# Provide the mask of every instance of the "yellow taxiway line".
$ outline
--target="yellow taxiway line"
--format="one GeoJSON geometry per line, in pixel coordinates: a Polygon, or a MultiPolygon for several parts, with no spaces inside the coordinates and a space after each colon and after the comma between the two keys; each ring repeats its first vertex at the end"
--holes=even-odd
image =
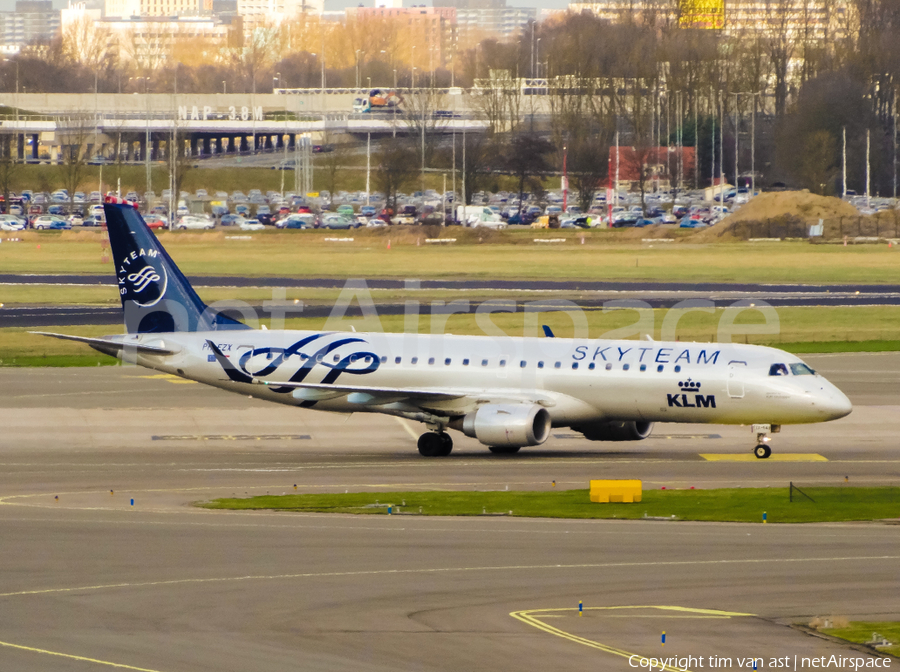
{"type": "MultiPolygon", "coordinates": [[[[540,630],[576,643],[600,650],[606,653],[626,658],[638,657],[642,658],[647,657],[582,637],[575,635],[543,622],[541,618],[559,617],[558,612],[578,612],[578,608],[552,608],[548,609],[534,609],[511,612],[510,616],[540,630]]],[[[628,606],[588,607],[584,611],[618,610],[627,609],[652,609],[664,611],[675,611],[696,614],[695,618],[717,618],[728,619],[734,617],[749,617],[755,614],[671,606],[655,605],[643,606],[628,606]]],[[[690,672],[682,668],[677,668],[664,664],[657,668],[669,672],[690,672]]]]}

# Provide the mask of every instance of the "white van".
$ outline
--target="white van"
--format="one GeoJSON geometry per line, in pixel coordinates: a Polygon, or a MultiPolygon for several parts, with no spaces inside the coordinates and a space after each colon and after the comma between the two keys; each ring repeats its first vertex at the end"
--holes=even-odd
{"type": "Polygon", "coordinates": [[[506,228],[507,224],[502,220],[501,216],[489,208],[484,206],[458,206],[457,211],[457,219],[462,225],[474,228],[482,227],[495,229],[506,228]]]}

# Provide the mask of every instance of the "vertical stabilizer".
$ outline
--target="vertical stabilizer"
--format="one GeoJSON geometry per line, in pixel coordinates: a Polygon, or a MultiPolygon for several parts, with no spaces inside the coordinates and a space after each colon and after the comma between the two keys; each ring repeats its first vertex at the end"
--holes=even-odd
{"type": "Polygon", "coordinates": [[[133,206],[119,203],[105,203],[104,208],[119,290],[125,316],[125,325],[128,333],[147,333],[220,330],[250,328],[242,323],[210,310],[199,297],[133,206]]]}

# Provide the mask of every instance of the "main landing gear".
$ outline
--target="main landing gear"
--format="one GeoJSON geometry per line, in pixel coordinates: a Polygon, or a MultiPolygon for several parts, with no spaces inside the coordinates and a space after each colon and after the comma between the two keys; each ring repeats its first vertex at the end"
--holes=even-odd
{"type": "Polygon", "coordinates": [[[446,432],[426,432],[419,437],[418,442],[418,450],[422,456],[429,457],[442,457],[449,456],[453,447],[453,442],[451,437],[446,432]]]}
{"type": "Polygon", "coordinates": [[[778,433],[780,430],[780,425],[760,424],[752,424],[751,431],[757,434],[757,444],[753,451],[755,456],[759,459],[767,459],[771,454],[771,449],[768,444],[771,440],[768,433],[778,433]]]}

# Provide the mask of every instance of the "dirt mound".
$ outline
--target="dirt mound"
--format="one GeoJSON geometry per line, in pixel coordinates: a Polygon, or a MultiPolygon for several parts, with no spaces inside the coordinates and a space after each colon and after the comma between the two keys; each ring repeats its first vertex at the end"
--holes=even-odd
{"type": "Polygon", "coordinates": [[[804,190],[789,192],[767,192],[759,195],[714,226],[700,231],[691,237],[692,242],[730,242],[755,237],[785,237],[804,236],[809,225],[818,223],[819,219],[829,221],[854,220],[860,218],[860,214],[854,206],[836,197],[823,197],[804,190]]]}
{"type": "Polygon", "coordinates": [[[854,206],[836,197],[826,197],[813,194],[806,190],[793,192],[772,192],[760,194],[745,204],[736,212],[725,218],[721,224],[726,225],[738,222],[760,222],[787,217],[798,217],[804,220],[813,220],[844,217],[853,217],[859,214],[854,206]]]}

